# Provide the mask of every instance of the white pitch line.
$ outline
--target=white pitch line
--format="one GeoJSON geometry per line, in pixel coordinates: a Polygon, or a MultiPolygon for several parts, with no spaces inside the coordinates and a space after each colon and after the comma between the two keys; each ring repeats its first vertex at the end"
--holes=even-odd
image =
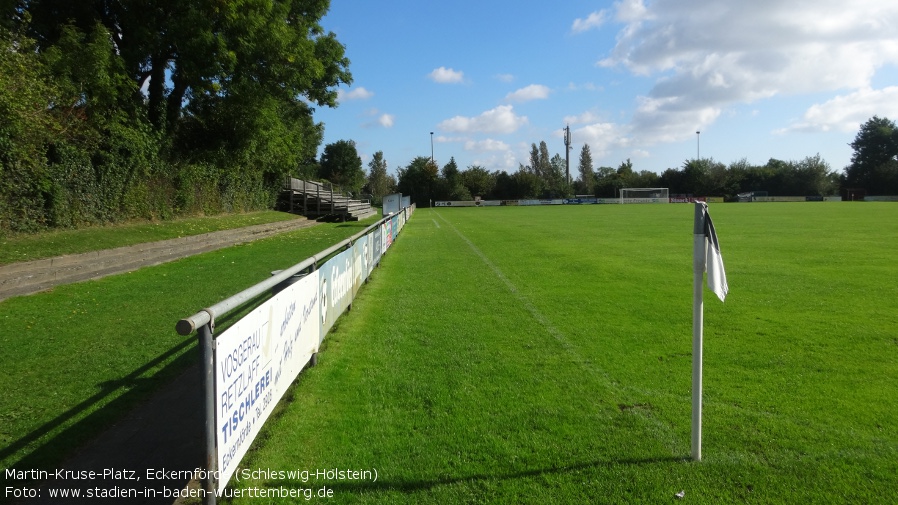
{"type": "Polygon", "coordinates": [[[432,220],[437,228],[440,228],[440,224],[434,219],[432,219],[432,220]]]}
{"type": "MultiPolygon", "coordinates": [[[[472,250],[505,285],[512,294],[540,325],[544,327],[567,353],[574,358],[575,363],[602,382],[610,389],[617,391],[619,397],[624,398],[629,397],[633,393],[640,395],[646,395],[651,398],[657,395],[658,391],[647,391],[618,384],[604,371],[595,366],[592,362],[585,359],[568,340],[562,332],[531,302],[479,248],[439,213],[435,212],[437,216],[449,226],[472,250]]],[[[671,428],[651,414],[642,416],[646,423],[653,427],[658,437],[665,443],[672,454],[678,454],[685,446],[673,433],[671,428]]],[[[591,392],[583,390],[585,395],[591,392]]],[[[580,383],[581,390],[585,383],[580,383]]]]}
{"type": "Polygon", "coordinates": [[[562,332],[552,324],[550,320],[539,311],[518,289],[504,274],[499,267],[494,264],[483,252],[451,223],[440,214],[435,212],[440,219],[444,221],[472,250],[505,285],[508,289],[522,305],[559,343],[564,348],[570,352],[582,363],[582,358],[573,348],[562,332]]]}

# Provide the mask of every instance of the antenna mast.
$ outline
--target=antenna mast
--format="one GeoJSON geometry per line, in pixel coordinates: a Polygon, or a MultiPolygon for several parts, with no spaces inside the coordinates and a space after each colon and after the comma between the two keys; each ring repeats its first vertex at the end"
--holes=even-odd
{"type": "Polygon", "coordinates": [[[570,128],[568,124],[564,129],[564,140],[566,148],[565,150],[566,154],[566,180],[569,185],[571,183],[570,172],[570,159],[571,141],[571,137],[570,128]]]}

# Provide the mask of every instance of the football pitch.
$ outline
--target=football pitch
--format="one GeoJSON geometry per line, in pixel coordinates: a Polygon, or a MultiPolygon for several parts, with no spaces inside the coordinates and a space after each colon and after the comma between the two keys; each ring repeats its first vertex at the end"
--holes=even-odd
{"type": "MultiPolygon", "coordinates": [[[[692,205],[631,205],[419,209],[326,342],[318,366],[303,373],[292,391],[293,398],[269,423],[241,466],[247,473],[229,486],[233,490],[290,488],[341,503],[658,503],[683,498],[683,503],[896,503],[898,494],[898,205],[882,203],[711,204],[730,288],[725,304],[705,289],[703,462],[690,461],[692,298],[692,205]]],[[[234,503],[255,503],[260,499],[248,493],[234,503]]]]}

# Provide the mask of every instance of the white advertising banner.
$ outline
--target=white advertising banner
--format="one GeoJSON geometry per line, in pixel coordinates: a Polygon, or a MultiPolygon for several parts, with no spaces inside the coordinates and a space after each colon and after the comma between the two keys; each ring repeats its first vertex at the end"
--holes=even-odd
{"type": "MultiPolygon", "coordinates": [[[[376,226],[373,232],[369,234],[371,244],[373,253],[373,257],[371,265],[372,270],[374,265],[378,264],[382,255],[383,249],[383,234],[381,226],[376,226]]],[[[370,268],[369,270],[369,276],[370,274],[370,268]]]]}
{"type": "Polygon", "coordinates": [[[219,477],[218,490],[223,489],[257,434],[279,400],[318,347],[320,328],[318,322],[319,307],[318,284],[318,272],[313,272],[283,290],[244,317],[216,338],[215,363],[216,387],[216,424],[219,477]]]}
{"type": "Polygon", "coordinates": [[[392,223],[392,219],[387,219],[382,225],[383,247],[383,251],[384,253],[388,250],[392,243],[393,238],[392,223]]]}
{"type": "Polygon", "coordinates": [[[358,292],[361,286],[367,278],[373,263],[372,232],[356,240],[353,245],[353,299],[358,292]]]}
{"type": "Polygon", "coordinates": [[[473,201],[439,201],[435,202],[435,207],[470,207],[477,206],[477,202],[473,201]]]}
{"type": "Polygon", "coordinates": [[[390,214],[399,212],[401,205],[401,198],[402,196],[399,192],[394,194],[390,194],[383,197],[383,201],[382,216],[386,217],[390,214]]]}
{"type": "Polygon", "coordinates": [[[336,320],[346,309],[351,304],[353,293],[353,249],[351,248],[336,255],[319,268],[319,273],[321,308],[321,325],[320,340],[322,341],[336,320]]]}

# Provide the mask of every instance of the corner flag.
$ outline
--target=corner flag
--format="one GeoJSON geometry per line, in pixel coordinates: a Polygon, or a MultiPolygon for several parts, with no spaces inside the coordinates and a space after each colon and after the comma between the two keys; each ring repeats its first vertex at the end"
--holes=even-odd
{"type": "Polygon", "coordinates": [[[698,462],[701,458],[702,365],[703,329],[703,274],[707,269],[707,285],[723,302],[728,291],[728,287],[717,235],[709,214],[706,202],[695,202],[694,227],[694,246],[693,263],[694,271],[693,294],[693,375],[692,404],[692,458],[698,462]]]}
{"type": "Polygon", "coordinates": [[[706,259],[707,285],[718,297],[723,302],[729,289],[728,288],[725,272],[719,244],[715,229],[710,216],[707,210],[707,204],[700,202],[700,205],[704,220],[703,227],[703,233],[707,241],[706,259]]]}

